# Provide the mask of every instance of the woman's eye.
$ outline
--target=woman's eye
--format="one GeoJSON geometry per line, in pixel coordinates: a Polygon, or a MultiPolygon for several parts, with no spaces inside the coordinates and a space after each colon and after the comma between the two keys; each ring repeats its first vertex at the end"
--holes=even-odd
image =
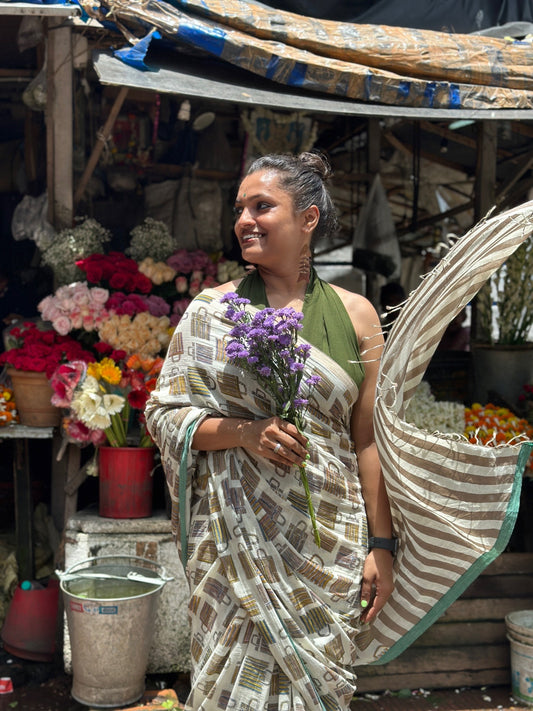
{"type": "Polygon", "coordinates": [[[259,202],[257,205],[257,209],[260,210],[266,209],[270,207],[270,204],[266,202],[259,202]]]}
{"type": "Polygon", "coordinates": [[[233,206],[233,215],[236,217],[240,216],[242,213],[242,207],[233,206]]]}

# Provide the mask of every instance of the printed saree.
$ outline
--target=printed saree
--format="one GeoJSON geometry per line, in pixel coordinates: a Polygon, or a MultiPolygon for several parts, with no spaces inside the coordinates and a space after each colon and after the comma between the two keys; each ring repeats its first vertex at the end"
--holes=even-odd
{"type": "Polygon", "coordinates": [[[513,250],[532,233],[533,202],[480,224],[458,242],[409,299],[388,338],[381,365],[375,416],[376,437],[400,548],[394,563],[395,590],[373,625],[360,625],[359,589],[367,539],[366,519],[349,432],[349,414],[357,396],[357,386],[338,364],[314,347],[307,365],[308,373],[322,376],[308,411],[306,433],[310,439],[309,479],[321,537],[321,548],[315,546],[297,468],[287,469],[238,449],[205,453],[191,450],[189,441],[196,426],[208,415],[261,418],[273,415],[273,404],[251,375],[225,362],[224,347],[230,326],[224,319],[219,291],[207,290],[193,301],[173,337],[159,383],[148,404],[146,414],[150,431],[159,447],[173,503],[172,523],[190,586],[192,690],[186,706],[190,711],[212,711],[219,709],[282,711],[347,711],[355,688],[354,668],[365,663],[385,663],[396,656],[443,613],[482,570],[506,547],[518,510],[521,477],[531,448],[472,446],[462,438],[421,431],[405,421],[404,412],[447,325],[513,250]]]}
{"type": "Polygon", "coordinates": [[[192,691],[186,707],[195,711],[226,708],[299,711],[347,709],[355,689],[353,667],[358,653],[353,640],[358,631],[361,572],[367,549],[366,517],[349,430],[350,414],[358,393],[356,384],[334,360],[313,347],[304,375],[320,375],[320,383],[314,388],[306,418],[310,458],[307,471],[321,537],[321,549],[314,544],[304,491],[297,467],[287,468],[238,448],[205,453],[192,450],[189,444],[194,428],[208,415],[262,419],[276,414],[273,402],[252,375],[227,362],[223,351],[231,325],[223,316],[226,307],[220,303],[221,292],[207,289],[192,302],[173,337],[157,388],[147,406],[147,422],[160,450],[173,504],[172,520],[190,587],[192,691]]]}

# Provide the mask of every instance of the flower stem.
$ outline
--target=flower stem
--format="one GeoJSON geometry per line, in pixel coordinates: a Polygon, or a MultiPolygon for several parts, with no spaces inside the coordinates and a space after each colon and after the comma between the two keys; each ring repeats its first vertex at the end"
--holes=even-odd
{"type": "Polygon", "coordinates": [[[320,546],[321,542],[316,520],[314,509],[311,498],[311,494],[308,481],[305,465],[299,465],[300,473],[302,482],[306,496],[307,505],[311,520],[313,529],[314,539],[317,545],[320,546]]]}

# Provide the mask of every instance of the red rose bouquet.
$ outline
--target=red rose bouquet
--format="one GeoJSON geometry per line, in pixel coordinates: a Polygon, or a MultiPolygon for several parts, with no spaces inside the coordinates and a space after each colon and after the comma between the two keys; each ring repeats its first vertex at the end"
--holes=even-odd
{"type": "Polygon", "coordinates": [[[50,378],[58,366],[62,363],[74,360],[89,362],[96,360],[94,355],[88,351],[84,350],[78,341],[67,335],[61,335],[52,329],[44,330],[33,322],[25,322],[20,326],[16,326],[9,331],[9,338],[16,344],[0,355],[0,366],[8,365],[20,371],[43,372],[50,378]]]}

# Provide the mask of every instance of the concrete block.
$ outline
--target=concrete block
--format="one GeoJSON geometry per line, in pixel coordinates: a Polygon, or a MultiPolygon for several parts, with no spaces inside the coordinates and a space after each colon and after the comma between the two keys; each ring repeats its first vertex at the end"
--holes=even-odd
{"type": "MultiPolygon", "coordinates": [[[[149,655],[147,674],[185,672],[190,670],[190,634],[187,612],[189,594],[188,586],[175,544],[172,538],[170,522],[165,512],[155,512],[150,518],[134,519],[113,519],[101,517],[92,510],[78,511],[67,523],[65,549],[65,569],[87,559],[107,555],[132,555],[149,559],[163,566],[168,574],[175,577],[163,587],[160,596],[152,644],[149,655]]],[[[65,614],[64,627],[64,648],[63,655],[65,670],[70,674],[72,670],[72,653],[65,614]]]]}

